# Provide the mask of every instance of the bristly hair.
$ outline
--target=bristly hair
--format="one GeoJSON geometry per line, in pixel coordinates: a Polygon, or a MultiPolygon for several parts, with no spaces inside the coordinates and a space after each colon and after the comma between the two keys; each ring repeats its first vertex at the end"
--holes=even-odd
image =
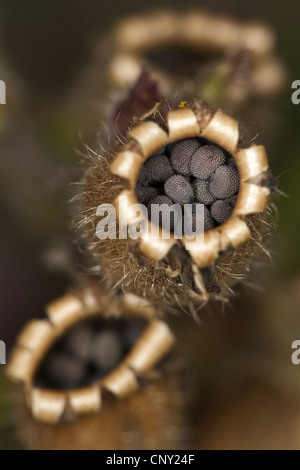
{"type": "MultiPolygon", "coordinates": [[[[131,189],[131,183],[111,170],[119,151],[120,147],[99,158],[95,158],[85,177],[85,189],[82,195],[82,211],[75,224],[87,253],[94,260],[94,264],[99,270],[99,280],[113,291],[133,292],[155,303],[164,304],[164,308],[176,304],[188,309],[191,301],[198,307],[211,297],[225,302],[234,294],[234,284],[238,282],[252,283],[250,267],[255,259],[268,256],[267,239],[274,226],[269,207],[247,212],[247,208],[239,207],[243,204],[242,195],[238,207],[240,213],[239,220],[243,222],[250,235],[241,243],[229,243],[224,233],[224,249],[218,248],[218,254],[208,265],[197,267],[189,253],[178,245],[172,247],[161,260],[151,259],[134,240],[106,239],[101,241],[96,234],[96,229],[99,219],[96,215],[96,210],[99,204],[113,204],[122,191],[131,189]]],[[[202,102],[196,102],[191,111],[196,117],[201,132],[207,128],[215,113],[202,102]]],[[[140,143],[129,136],[126,145],[120,148],[132,152],[140,151],[140,143]]],[[[269,194],[267,187],[268,178],[263,182],[258,182],[262,195],[269,194]]],[[[155,122],[156,111],[147,114],[147,118],[140,123],[155,122]]],[[[232,178],[234,185],[236,180],[235,173],[232,178]]],[[[211,143],[216,144],[217,136],[211,143]]],[[[220,195],[227,198],[227,193],[220,195]]],[[[230,166],[224,168],[232,171],[230,166]]]]}

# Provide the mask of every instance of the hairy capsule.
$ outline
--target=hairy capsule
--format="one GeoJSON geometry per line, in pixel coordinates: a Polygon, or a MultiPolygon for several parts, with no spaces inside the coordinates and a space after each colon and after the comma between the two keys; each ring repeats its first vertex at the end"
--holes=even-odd
{"type": "MultiPolygon", "coordinates": [[[[240,135],[237,121],[221,111],[214,112],[204,101],[199,101],[189,108],[165,111],[157,113],[157,108],[128,132],[126,143],[117,149],[114,156],[95,160],[87,174],[83,202],[83,213],[89,215],[80,220],[89,253],[93,253],[102,277],[110,288],[121,288],[126,292],[134,292],[157,304],[164,305],[188,304],[192,300],[201,303],[210,297],[226,301],[237,279],[247,278],[252,259],[258,256],[266,231],[265,219],[269,218],[266,203],[271,192],[265,179],[259,176],[268,174],[268,165],[264,147],[255,145],[247,148],[240,147],[240,135]],[[118,222],[129,229],[136,223],[136,216],[127,209],[132,204],[143,203],[146,190],[152,193],[154,187],[157,193],[146,202],[151,214],[152,198],[166,196],[181,206],[184,217],[184,204],[204,204],[204,232],[202,241],[198,236],[191,240],[183,234],[179,239],[170,226],[169,232],[163,227],[159,228],[158,239],[151,236],[151,216],[143,215],[145,226],[149,228],[148,235],[133,239],[95,239],[95,230],[97,223],[96,209],[99,204],[113,204],[117,211],[118,222]],[[214,150],[204,156],[207,179],[196,178],[192,173],[184,176],[177,172],[174,149],[191,150],[191,140],[198,149],[207,147],[214,150]],[[160,181],[152,181],[147,161],[157,157],[156,151],[163,148],[164,167],[172,166],[174,173],[169,179],[164,172],[160,181]],[[231,196],[238,196],[232,212],[223,209],[212,210],[213,203],[221,199],[227,200],[231,196]],[[212,277],[209,281],[205,273],[207,268],[211,269],[212,277]],[[211,165],[207,172],[207,164],[211,165]]],[[[176,159],[182,159],[179,151],[176,159]]]]}

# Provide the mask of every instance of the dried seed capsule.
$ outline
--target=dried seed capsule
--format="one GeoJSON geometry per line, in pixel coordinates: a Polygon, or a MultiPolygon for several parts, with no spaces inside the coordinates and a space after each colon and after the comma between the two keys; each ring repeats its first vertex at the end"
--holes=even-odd
{"type": "Polygon", "coordinates": [[[178,142],[174,147],[171,152],[171,161],[174,168],[177,173],[187,176],[190,175],[190,164],[192,157],[194,153],[200,146],[200,142],[196,139],[189,138],[178,142]]]}
{"type": "Polygon", "coordinates": [[[195,196],[198,201],[199,202],[205,204],[209,204],[213,203],[216,199],[211,193],[209,189],[209,182],[205,180],[197,179],[193,182],[193,185],[195,196]]]}
{"type": "Polygon", "coordinates": [[[210,185],[209,187],[211,192],[216,198],[223,199],[227,198],[234,195],[239,190],[240,180],[238,171],[232,167],[225,166],[221,166],[211,175],[210,180],[210,185]]]}
{"type": "Polygon", "coordinates": [[[191,160],[190,167],[191,174],[195,177],[201,179],[206,179],[219,167],[224,164],[226,159],[224,154],[220,148],[214,145],[205,145],[196,150],[191,160]]]}
{"type": "Polygon", "coordinates": [[[174,202],[179,203],[192,203],[195,197],[193,189],[191,184],[181,175],[174,175],[165,182],[164,188],[166,195],[170,197],[174,202]]]}
{"type": "MultiPolygon", "coordinates": [[[[190,395],[184,386],[186,382],[182,364],[174,355],[169,355],[175,339],[166,323],[159,319],[161,313],[156,310],[146,301],[132,294],[119,297],[113,297],[103,294],[95,284],[88,289],[78,290],[59,299],[50,304],[47,309],[49,319],[33,320],[27,324],[19,336],[16,345],[6,369],[7,374],[16,384],[12,393],[14,417],[17,423],[17,429],[24,445],[30,449],[52,450],[107,449],[126,449],[181,448],[184,437],[182,430],[187,426],[185,408],[190,395]],[[49,380],[45,387],[36,384],[39,366],[57,345],[57,338],[60,343],[71,330],[87,323],[96,332],[100,328],[119,333],[118,338],[122,344],[122,360],[113,371],[82,386],[65,390],[65,382],[58,388],[48,389],[49,380]],[[123,343],[123,335],[126,336],[126,348],[123,343]],[[128,440],[128,428],[133,433],[128,440]],[[128,425],[128,416],[130,416],[130,429],[128,425]]],[[[64,373],[59,366],[58,371],[62,377],[64,373]]],[[[110,341],[106,349],[106,356],[111,345],[110,341]]]]}
{"type": "MultiPolygon", "coordinates": [[[[87,225],[80,221],[81,227],[91,235],[93,253],[97,262],[106,276],[109,287],[120,286],[126,292],[137,292],[153,302],[188,305],[191,299],[201,302],[209,296],[226,299],[237,278],[237,271],[243,276],[248,277],[250,258],[249,252],[255,255],[267,225],[262,221],[268,217],[264,210],[270,190],[260,175],[267,175],[268,165],[264,147],[255,145],[245,149],[239,147],[240,137],[237,121],[221,111],[214,112],[202,101],[194,103],[193,107],[168,111],[163,122],[151,113],[152,121],[145,120],[129,131],[127,143],[107,163],[97,160],[87,175],[84,196],[84,217],[87,225]],[[222,148],[226,154],[226,166],[222,165],[207,179],[216,192],[210,191],[215,199],[227,199],[229,181],[229,195],[234,194],[239,187],[239,174],[241,181],[238,200],[233,213],[226,223],[216,229],[206,231],[201,242],[201,237],[187,238],[178,235],[175,231],[167,238],[164,230],[159,231],[158,238],[151,235],[152,228],[147,216],[144,224],[148,229],[145,237],[126,239],[99,239],[99,243],[95,242],[94,232],[97,221],[85,216],[101,203],[113,204],[117,211],[117,216],[120,222],[134,228],[136,221],[135,213],[127,208],[136,203],[137,174],[142,161],[146,162],[158,148],[165,146],[168,152],[171,144],[184,140],[184,136],[189,139],[193,137],[216,148],[222,148]],[[214,287],[213,291],[208,289],[200,271],[213,265],[216,267],[214,278],[211,283],[214,287]],[[239,259],[246,260],[236,266],[237,258],[225,256],[228,247],[233,247],[239,255],[239,259]],[[213,180],[224,166],[226,174],[225,181],[213,180]],[[231,157],[235,160],[238,170],[227,165],[231,157]],[[216,191],[224,190],[225,186],[226,192],[220,197],[216,191]],[[234,176],[232,185],[230,176],[234,176]],[[255,217],[255,226],[251,221],[255,217]]],[[[163,184],[158,184],[158,189],[176,203],[183,204],[190,204],[195,202],[192,177],[175,174],[163,184]]]]}
{"type": "Polygon", "coordinates": [[[224,223],[225,221],[229,219],[232,214],[237,198],[236,196],[230,198],[222,200],[218,200],[213,203],[211,207],[211,215],[216,222],[220,224],[224,223]]]}

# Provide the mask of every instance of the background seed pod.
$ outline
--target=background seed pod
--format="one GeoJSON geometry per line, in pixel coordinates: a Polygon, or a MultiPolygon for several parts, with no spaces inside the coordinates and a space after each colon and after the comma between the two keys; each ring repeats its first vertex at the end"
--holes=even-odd
{"type": "MultiPolygon", "coordinates": [[[[128,132],[128,142],[119,148],[116,155],[107,155],[104,159],[95,160],[87,174],[83,200],[83,217],[79,221],[89,252],[93,254],[98,264],[103,270],[109,286],[113,288],[120,287],[129,292],[136,292],[155,302],[178,303],[184,304],[193,299],[202,302],[210,297],[226,300],[236,280],[246,279],[252,259],[265,250],[263,243],[266,234],[267,220],[271,215],[265,204],[272,188],[272,178],[268,171],[268,165],[264,147],[254,145],[246,149],[240,148],[238,123],[220,111],[215,113],[203,102],[196,102],[192,108],[174,110],[166,113],[167,131],[156,122],[156,110],[153,111],[152,120],[146,120],[128,132]],[[223,198],[234,194],[240,184],[237,200],[230,218],[223,224],[204,233],[204,241],[193,240],[192,248],[185,236],[178,242],[171,233],[168,239],[162,239],[164,231],[160,232],[159,240],[149,237],[145,239],[133,240],[110,239],[98,240],[95,235],[97,223],[96,211],[99,204],[115,204],[119,223],[130,226],[137,218],[126,207],[139,202],[134,190],[139,183],[139,171],[147,171],[148,158],[160,148],[181,141],[186,137],[201,138],[222,148],[230,165],[235,161],[238,171],[229,166],[223,167],[232,177],[218,177],[219,167],[209,178],[216,175],[215,180],[210,182],[210,190],[215,193],[214,198],[223,198]],[[231,180],[235,187],[231,190],[224,190],[231,180]],[[238,177],[241,183],[237,185],[238,177]],[[145,167],[141,167],[146,160],[145,167]]],[[[185,199],[187,192],[195,198],[192,186],[182,175],[174,175],[164,184],[165,194],[172,198],[174,202],[192,202],[192,200],[180,199],[177,179],[181,178],[187,188],[183,190],[185,199]],[[173,178],[177,184],[172,185],[173,178]]]]}
{"type": "MultiPolygon", "coordinates": [[[[285,67],[275,54],[274,49],[275,37],[269,25],[256,21],[243,21],[220,14],[216,14],[200,9],[180,11],[164,9],[127,17],[116,23],[115,28],[95,46],[94,59],[82,75],[70,97],[71,116],[76,118],[77,127],[81,130],[84,141],[93,146],[106,141],[106,131],[102,132],[99,128],[99,122],[105,123],[105,127],[114,128],[118,134],[125,136],[128,126],[134,124],[134,118],[141,117],[152,105],[166,95],[173,105],[177,106],[181,100],[204,99],[212,106],[224,108],[252,126],[261,113],[262,104],[266,99],[270,107],[270,102],[283,88],[286,77],[285,67]]],[[[263,119],[260,123],[261,134],[263,128],[263,119]]]]}
{"type": "Polygon", "coordinates": [[[9,377],[15,382],[20,383],[13,388],[12,401],[22,441],[30,448],[37,449],[141,449],[176,448],[188,442],[187,411],[190,392],[183,392],[186,378],[182,361],[169,353],[174,344],[174,337],[165,323],[158,319],[157,312],[143,300],[131,295],[118,300],[99,294],[99,290],[90,288],[66,295],[47,306],[49,320],[36,320],[29,323],[21,333],[6,370],[9,377]],[[113,343],[119,346],[113,362],[113,343]]]}

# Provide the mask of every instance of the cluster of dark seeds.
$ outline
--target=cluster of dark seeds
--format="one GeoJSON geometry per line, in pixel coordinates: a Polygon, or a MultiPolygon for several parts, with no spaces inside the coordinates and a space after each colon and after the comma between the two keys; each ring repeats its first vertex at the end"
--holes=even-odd
{"type": "Polygon", "coordinates": [[[64,335],[60,338],[50,350],[41,364],[35,378],[35,385],[43,388],[59,390],[67,390],[87,386],[101,379],[115,368],[129,352],[145,327],[145,323],[140,320],[129,320],[122,319],[109,321],[105,323],[94,321],[80,323],[72,328],[64,335]]]}
{"type": "MultiPolygon", "coordinates": [[[[204,232],[213,228],[225,222],[231,215],[236,202],[240,184],[239,174],[233,157],[221,147],[201,138],[186,138],[161,149],[147,159],[140,172],[136,188],[137,197],[140,203],[148,207],[149,219],[157,208],[151,206],[166,204],[170,206],[178,203],[183,217],[183,204],[192,204],[192,218],[191,225],[194,232],[196,225],[196,204],[204,204],[204,232]]],[[[174,217],[171,212],[170,230],[175,232],[174,217]]],[[[162,226],[161,216],[158,223],[162,226]]],[[[182,225],[182,230],[183,234],[185,229],[182,225]]]]}

